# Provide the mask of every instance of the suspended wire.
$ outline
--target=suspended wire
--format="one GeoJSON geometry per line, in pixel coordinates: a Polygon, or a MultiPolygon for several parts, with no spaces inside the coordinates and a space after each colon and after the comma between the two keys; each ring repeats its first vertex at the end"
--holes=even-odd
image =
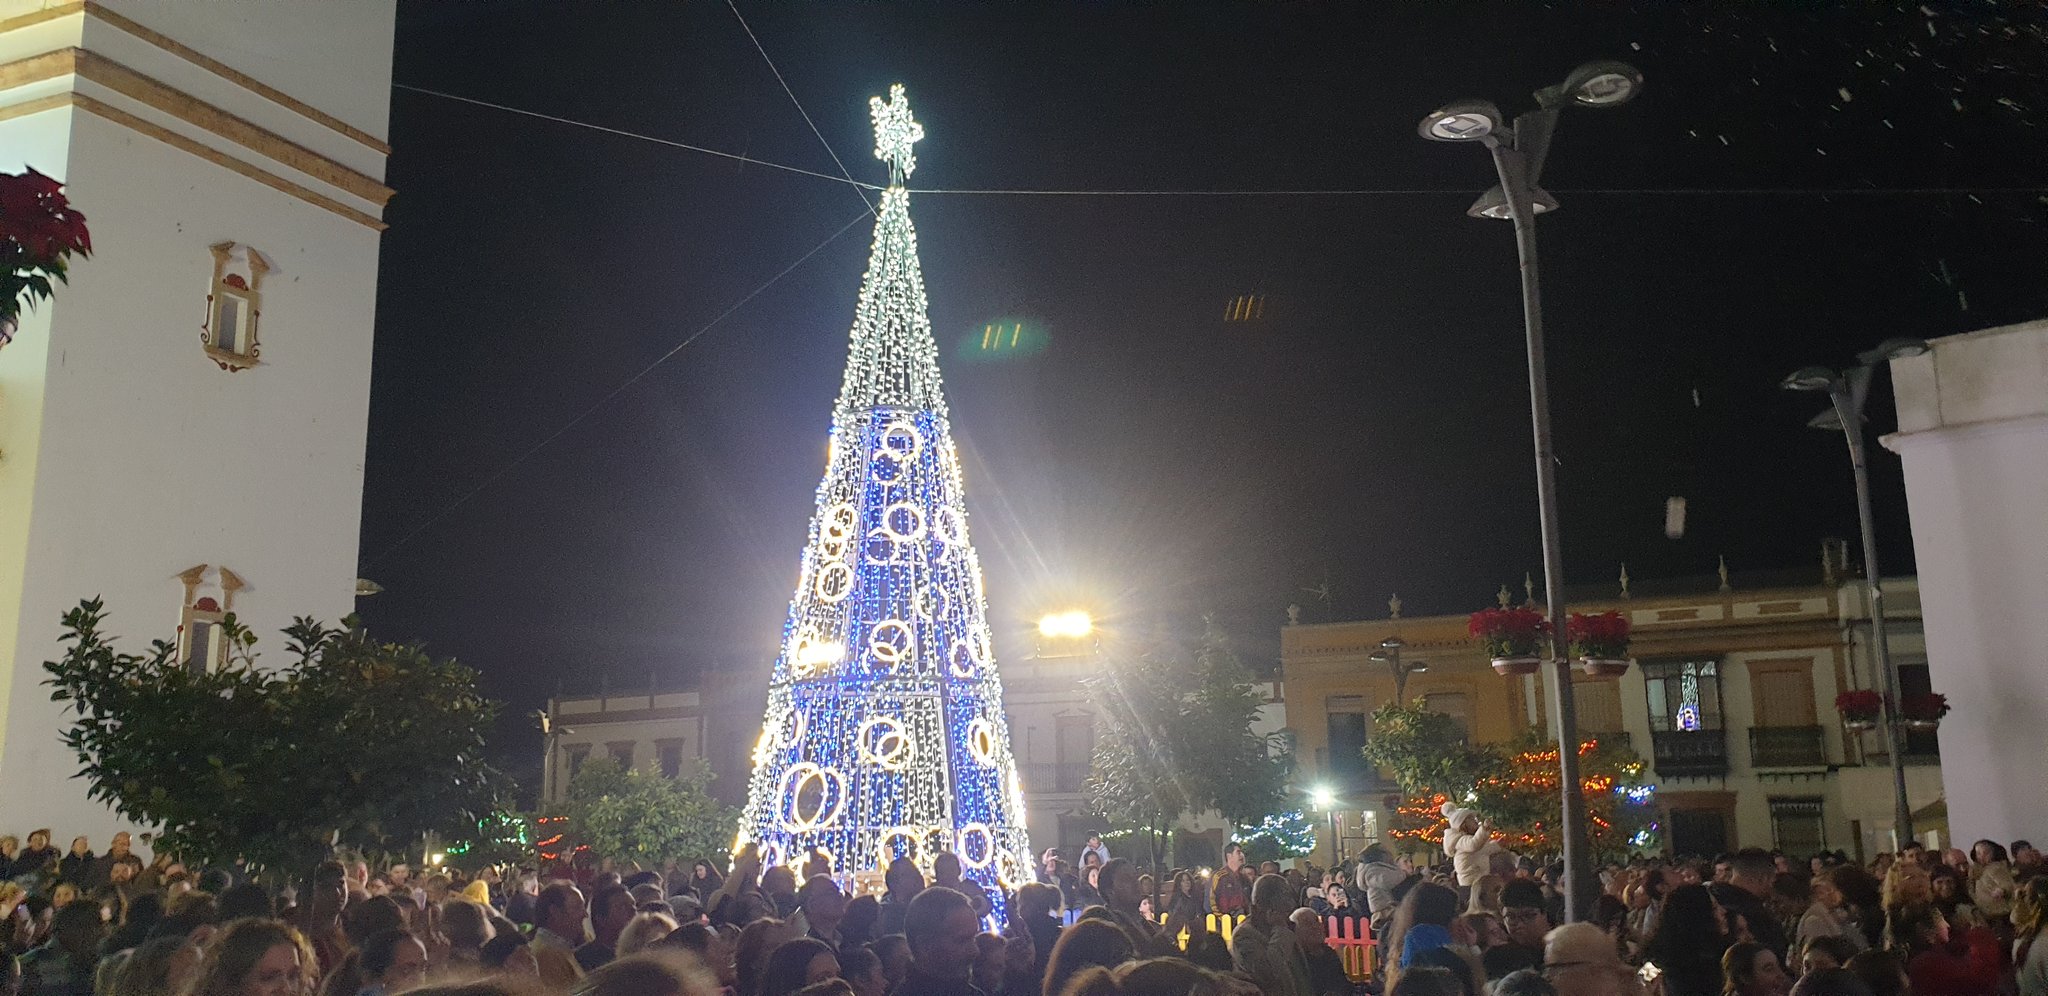
{"type": "Polygon", "coordinates": [[[838,239],[869,215],[863,213],[855,216],[846,224],[763,283],[743,296],[663,354],[620,383],[599,399],[514,458],[457,499],[409,531],[366,562],[363,569],[372,567],[487,489],[525,461],[598,411],[658,367],[682,351],[749,302],[838,239]]]}
{"type": "Polygon", "coordinates": [[[860,183],[841,176],[835,176],[779,163],[655,136],[435,90],[401,83],[392,83],[393,88],[586,129],[794,173],[875,190],[883,189],[878,185],[860,183]]]}
{"type": "MultiPolygon", "coordinates": [[[[911,188],[909,192],[922,195],[1035,196],[1074,197],[1294,197],[1410,196],[1467,193],[1463,188],[1384,188],[1153,189],[1104,188],[1092,189],[988,188],[911,188]]],[[[1646,195],[1726,195],[1847,196],[2008,195],[2048,193],[2048,186],[1872,188],[1743,188],[1721,187],[1670,188],[1554,188],[1553,194],[1646,195]]],[[[394,88],[534,118],[839,183],[868,191],[882,191],[881,185],[633,131],[396,82],[394,88]]]]}
{"type": "Polygon", "coordinates": [[[875,208],[864,193],[859,192],[860,184],[854,180],[834,149],[814,123],[737,7],[733,0],[727,0],[728,6],[784,91],[840,171],[845,182],[856,187],[856,193],[871,216],[875,216],[875,208]]]}

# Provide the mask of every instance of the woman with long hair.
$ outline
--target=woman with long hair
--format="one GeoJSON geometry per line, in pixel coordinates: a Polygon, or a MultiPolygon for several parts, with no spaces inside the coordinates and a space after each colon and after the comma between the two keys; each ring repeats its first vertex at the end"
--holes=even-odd
{"type": "Polygon", "coordinates": [[[1177,938],[1184,932],[1204,930],[1207,907],[1203,888],[1198,884],[1194,873],[1184,869],[1174,872],[1172,883],[1172,892],[1167,902],[1164,931],[1167,936],[1177,938]]]}
{"type": "Polygon", "coordinates": [[[1997,924],[2011,914],[2011,900],[2017,888],[2008,853],[2003,845],[1987,839],[1980,839],[1972,846],[1968,885],[1969,898],[1983,915],[1997,924]]]}
{"type": "Polygon", "coordinates": [[[230,923],[207,944],[198,976],[182,996],[307,996],[315,991],[317,964],[310,945],[297,930],[277,921],[251,918],[230,923]]]}
{"type": "Polygon", "coordinates": [[[349,953],[325,981],[321,990],[322,996],[386,996],[418,986],[423,981],[427,960],[424,946],[404,929],[385,929],[368,936],[359,948],[349,953]]]}
{"type": "Polygon", "coordinates": [[[1497,915],[1502,914],[1501,891],[1505,883],[1500,876],[1489,873],[1479,877],[1471,888],[1470,900],[1465,912],[1472,913],[1488,912],[1497,915]]]}
{"type": "Polygon", "coordinates": [[[724,885],[724,877],[708,859],[699,859],[693,863],[686,888],[710,909],[711,898],[724,885]]]}
{"type": "Polygon", "coordinates": [[[1940,910],[1929,902],[1913,902],[1892,911],[1893,946],[1904,955],[1913,993],[1947,996],[1992,996],[2003,973],[2004,954],[1995,934],[1985,927],[1967,929],[1962,938],[1954,938],[1940,910]]]}
{"type": "Polygon", "coordinates": [[[1041,993],[1056,994],[1064,992],[1070,980],[1090,966],[1111,969],[1134,957],[1135,950],[1131,938],[1122,928],[1105,919],[1083,919],[1066,929],[1052,948],[1041,989],[1041,993]]]}
{"type": "Polygon", "coordinates": [[[810,937],[803,937],[784,942],[770,954],[761,981],[760,996],[792,996],[798,991],[816,983],[841,977],[841,966],[832,948],[823,941],[810,937]]]}
{"type": "Polygon", "coordinates": [[[770,955],[783,943],[798,936],[794,924],[767,916],[746,924],[741,930],[735,943],[734,970],[737,996],[759,996],[760,988],[770,955]]]}
{"type": "Polygon", "coordinates": [[[1645,974],[1661,980],[1665,996],[1720,996],[1723,990],[1722,957],[1732,941],[1726,914],[1704,885],[1688,884],[1669,891],[1655,930],[1644,951],[1646,964],[1655,968],[1645,974]]]}
{"type": "Polygon", "coordinates": [[[2019,885],[2013,898],[2011,914],[2015,937],[2013,963],[2017,970],[2018,996],[2048,996],[2048,875],[2035,875],[2019,885]]]}
{"type": "Polygon", "coordinates": [[[1796,923],[1792,950],[1803,952],[1811,941],[1823,937],[1838,938],[1850,945],[1854,953],[1870,946],[1863,932],[1851,919],[1845,909],[1847,898],[1837,883],[1846,874],[1861,872],[1850,865],[1830,866],[1812,879],[1810,887],[1811,901],[1796,923]]]}
{"type": "Polygon", "coordinates": [[[1787,996],[1793,981],[1787,974],[1774,952],[1755,942],[1740,942],[1730,946],[1722,956],[1721,965],[1724,978],[1722,996],[1787,996]]]}

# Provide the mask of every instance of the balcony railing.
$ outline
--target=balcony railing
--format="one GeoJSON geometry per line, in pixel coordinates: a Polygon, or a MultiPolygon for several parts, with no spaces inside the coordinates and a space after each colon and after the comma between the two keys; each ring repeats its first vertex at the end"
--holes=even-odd
{"type": "Polygon", "coordinates": [[[1632,750],[1633,746],[1632,736],[1629,732],[1620,730],[1612,731],[1590,731],[1580,730],[1581,739],[1595,739],[1605,746],[1612,746],[1632,750]]]}
{"type": "Polygon", "coordinates": [[[1090,768],[1086,763],[1036,763],[1022,765],[1025,791],[1034,794],[1056,793],[1065,794],[1077,794],[1084,791],[1090,768]]]}
{"type": "Polygon", "coordinates": [[[1710,777],[1726,775],[1729,769],[1725,737],[1721,730],[1695,731],[1653,731],[1653,766],[1661,777],[1710,777]]]}
{"type": "Polygon", "coordinates": [[[1759,768],[1825,767],[1827,763],[1825,744],[1825,733],[1822,727],[1816,726],[1752,727],[1749,731],[1752,767],[1759,768]]]}

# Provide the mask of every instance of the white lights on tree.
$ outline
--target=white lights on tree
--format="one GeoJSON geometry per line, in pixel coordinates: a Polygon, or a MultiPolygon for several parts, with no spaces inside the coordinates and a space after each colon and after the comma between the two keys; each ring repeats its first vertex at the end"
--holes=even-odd
{"type": "Polygon", "coordinates": [[[872,103],[878,157],[890,166],[890,182],[880,199],[870,259],[856,302],[842,387],[832,409],[827,462],[802,559],[802,578],[791,600],[739,836],[779,860],[821,849],[843,858],[842,875],[877,872],[899,856],[926,868],[944,851],[959,853],[968,877],[994,892],[1028,882],[1032,863],[1023,805],[989,633],[981,570],[971,545],[957,448],[952,437],[904,181],[916,166],[912,148],[923,135],[900,85],[872,103]]]}

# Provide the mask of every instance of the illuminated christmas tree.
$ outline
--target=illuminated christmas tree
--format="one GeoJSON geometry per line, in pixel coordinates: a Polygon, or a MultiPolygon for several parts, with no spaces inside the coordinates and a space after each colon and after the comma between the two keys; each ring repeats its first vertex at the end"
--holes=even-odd
{"type": "Polygon", "coordinates": [[[770,690],[738,843],[757,842],[766,865],[799,864],[810,848],[820,849],[848,878],[878,871],[896,857],[909,856],[928,872],[938,853],[957,853],[967,878],[989,889],[1001,915],[1002,892],[1031,880],[1022,788],[1010,745],[986,614],[980,566],[968,536],[961,472],[948,421],[904,181],[916,166],[911,146],[923,136],[899,84],[886,101],[871,99],[877,158],[889,163],[891,181],[881,197],[870,262],[860,290],[843,385],[833,412],[828,457],[770,690]]]}

